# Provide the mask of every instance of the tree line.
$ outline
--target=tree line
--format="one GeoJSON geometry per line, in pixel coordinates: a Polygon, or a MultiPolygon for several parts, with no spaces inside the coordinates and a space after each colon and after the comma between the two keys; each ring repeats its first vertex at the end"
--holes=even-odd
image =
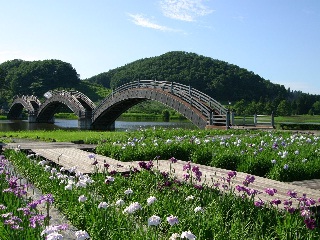
{"type": "Polygon", "coordinates": [[[283,99],[277,99],[273,101],[264,100],[260,99],[259,101],[247,101],[243,100],[237,101],[232,104],[230,103],[228,107],[231,111],[234,111],[238,115],[252,115],[256,113],[258,114],[269,115],[272,113],[276,115],[282,116],[301,115],[305,114],[314,115],[320,115],[320,100],[319,96],[313,95],[311,96],[307,94],[302,93],[298,95],[297,99],[293,100],[283,99]]]}

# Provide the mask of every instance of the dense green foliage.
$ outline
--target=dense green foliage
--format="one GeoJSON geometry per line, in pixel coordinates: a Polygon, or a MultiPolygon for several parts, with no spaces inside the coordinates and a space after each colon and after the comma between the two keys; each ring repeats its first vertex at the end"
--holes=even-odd
{"type": "Polygon", "coordinates": [[[15,59],[17,60],[8,61],[0,64],[0,107],[7,108],[15,95],[34,95],[42,99],[44,93],[50,90],[58,89],[75,90],[81,91],[94,101],[98,101],[104,98],[109,92],[109,91],[99,85],[80,80],[79,76],[71,64],[58,60],[30,61],[25,61],[15,59]]]}

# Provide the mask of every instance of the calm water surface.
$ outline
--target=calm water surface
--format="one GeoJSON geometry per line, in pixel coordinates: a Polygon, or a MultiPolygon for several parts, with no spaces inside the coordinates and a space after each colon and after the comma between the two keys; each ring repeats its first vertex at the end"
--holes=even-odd
{"type": "MultiPolygon", "coordinates": [[[[77,129],[78,125],[78,121],[76,120],[56,119],[55,124],[39,123],[29,123],[25,120],[21,121],[1,120],[0,123],[0,131],[9,131],[32,130],[45,130],[68,129],[77,129]]],[[[172,128],[196,129],[198,128],[190,122],[145,122],[119,121],[115,121],[115,131],[138,130],[136,129],[143,128],[155,127],[172,128]]]]}

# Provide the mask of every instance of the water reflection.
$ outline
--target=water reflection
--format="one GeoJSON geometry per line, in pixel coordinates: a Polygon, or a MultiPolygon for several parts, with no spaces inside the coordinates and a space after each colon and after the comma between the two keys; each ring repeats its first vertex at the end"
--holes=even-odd
{"type": "MultiPolygon", "coordinates": [[[[46,130],[69,129],[78,129],[78,121],[76,120],[56,119],[56,122],[54,124],[42,123],[30,123],[26,120],[19,121],[3,120],[0,121],[0,131],[10,131],[33,130],[46,130]]],[[[140,128],[158,127],[171,128],[197,129],[197,127],[190,122],[180,121],[182,122],[151,122],[147,121],[145,122],[119,121],[115,121],[115,130],[117,131],[136,130],[140,128]]]]}

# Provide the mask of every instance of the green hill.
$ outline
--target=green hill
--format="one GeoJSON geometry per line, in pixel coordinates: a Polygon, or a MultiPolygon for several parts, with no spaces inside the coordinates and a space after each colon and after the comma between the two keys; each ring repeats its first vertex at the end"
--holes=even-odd
{"type": "Polygon", "coordinates": [[[258,75],[245,69],[226,62],[191,53],[178,51],[174,52],[169,52],[159,56],[137,60],[124,66],[102,73],[85,80],[92,82],[101,84],[108,88],[115,88],[125,83],[139,79],[151,79],[171,81],[189,85],[194,88],[206,93],[219,101],[237,101],[243,99],[247,101],[257,100],[258,101],[261,97],[265,99],[284,98],[287,96],[287,91],[283,85],[274,84],[269,81],[264,79],[258,75]]]}

